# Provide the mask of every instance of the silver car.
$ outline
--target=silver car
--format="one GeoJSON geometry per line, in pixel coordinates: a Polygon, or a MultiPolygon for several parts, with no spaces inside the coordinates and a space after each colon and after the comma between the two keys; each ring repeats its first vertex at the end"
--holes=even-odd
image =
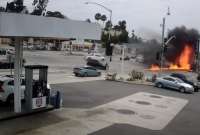
{"type": "Polygon", "coordinates": [[[161,77],[157,78],[155,82],[155,86],[161,88],[169,88],[177,90],[183,93],[187,92],[192,93],[194,92],[194,89],[192,85],[185,83],[181,80],[180,79],[169,76],[164,76],[166,77],[161,77]]]}

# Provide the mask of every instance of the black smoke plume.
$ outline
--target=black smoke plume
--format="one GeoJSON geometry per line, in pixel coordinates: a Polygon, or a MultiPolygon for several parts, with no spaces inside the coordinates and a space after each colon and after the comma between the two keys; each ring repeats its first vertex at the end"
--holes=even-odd
{"type": "MultiPolygon", "coordinates": [[[[172,40],[168,46],[167,52],[165,54],[166,59],[168,62],[175,63],[176,58],[180,56],[185,46],[188,45],[192,47],[194,51],[194,55],[193,56],[195,56],[195,51],[197,47],[197,42],[200,36],[198,31],[194,29],[188,29],[184,26],[180,27],[177,27],[169,32],[168,34],[168,38],[175,36],[176,38],[172,40]]],[[[191,64],[193,64],[194,60],[194,58],[195,57],[191,58],[191,64]]]]}

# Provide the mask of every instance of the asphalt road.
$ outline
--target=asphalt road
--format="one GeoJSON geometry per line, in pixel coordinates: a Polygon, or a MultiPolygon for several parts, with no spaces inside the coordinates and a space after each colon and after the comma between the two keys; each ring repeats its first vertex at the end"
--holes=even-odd
{"type": "MultiPolygon", "coordinates": [[[[74,52],[74,55],[64,55],[66,54],[62,51],[24,51],[24,58],[25,58],[27,63],[25,64],[41,64],[48,65],[50,68],[50,72],[54,71],[55,72],[64,72],[71,73],[74,67],[80,66],[84,66],[86,63],[84,59],[84,56],[86,56],[89,54],[82,52],[74,52]]],[[[108,69],[112,72],[116,72],[120,73],[121,71],[121,65],[120,56],[113,56],[113,59],[111,63],[109,61],[110,68],[108,69]]],[[[137,64],[131,61],[125,61],[124,64],[124,71],[125,73],[129,73],[132,69],[133,68],[137,70],[143,70],[143,66],[138,63],[137,64]]]]}
{"type": "MultiPolygon", "coordinates": [[[[146,92],[159,95],[187,99],[189,102],[166,127],[162,130],[155,131],[131,125],[117,123],[94,132],[90,135],[134,135],[132,134],[141,135],[200,135],[200,129],[199,127],[200,123],[200,107],[199,105],[200,93],[190,94],[183,94],[175,91],[160,89],[151,86],[137,85],[133,85],[121,83],[106,81],[93,81],[89,82],[74,83],[62,84],[56,84],[51,86],[55,90],[60,90],[63,94],[64,99],[63,104],[64,109],[68,110],[70,108],[81,109],[88,109],[114,101],[131,95],[135,93],[142,92],[146,92]]],[[[59,116],[59,113],[62,113],[62,110],[45,113],[43,113],[27,117],[1,122],[0,127],[0,135],[12,135],[16,134],[31,135],[47,135],[43,132],[39,132],[42,127],[42,131],[45,131],[46,133],[50,132],[48,128],[49,125],[51,130],[56,130],[61,131],[68,126],[59,126],[60,123],[67,123],[68,119],[67,116],[59,116]]],[[[66,132],[57,132],[58,135],[62,135],[67,134],[66,132]]]]}
{"type": "Polygon", "coordinates": [[[68,84],[59,84],[51,86],[55,89],[60,89],[63,93],[64,101],[63,103],[66,108],[70,107],[77,108],[90,108],[104,104],[105,104],[114,100],[125,97],[138,92],[147,92],[166,96],[175,97],[181,98],[189,100],[189,102],[185,107],[170,123],[167,127],[160,131],[155,131],[142,128],[134,126],[123,124],[115,124],[109,127],[107,127],[96,132],[90,135],[131,135],[135,134],[140,135],[148,135],[152,134],[161,135],[200,135],[200,129],[199,127],[200,123],[200,107],[199,105],[200,93],[190,94],[183,94],[175,91],[160,89],[150,86],[136,85],[132,85],[120,83],[116,83],[105,81],[95,81],[93,82],[76,83],[68,84]]]}

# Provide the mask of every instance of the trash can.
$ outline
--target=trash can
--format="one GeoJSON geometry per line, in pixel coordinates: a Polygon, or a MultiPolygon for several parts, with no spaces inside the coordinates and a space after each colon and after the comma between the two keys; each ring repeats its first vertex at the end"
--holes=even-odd
{"type": "Polygon", "coordinates": [[[52,105],[57,109],[61,108],[62,106],[62,99],[61,92],[57,91],[56,93],[51,96],[50,101],[51,105],[52,105]]]}

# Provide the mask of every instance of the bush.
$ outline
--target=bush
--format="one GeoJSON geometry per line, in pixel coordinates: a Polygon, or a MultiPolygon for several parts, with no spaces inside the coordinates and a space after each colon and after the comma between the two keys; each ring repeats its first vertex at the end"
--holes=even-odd
{"type": "Polygon", "coordinates": [[[107,74],[106,76],[106,80],[108,80],[115,81],[116,79],[117,73],[113,73],[115,74],[107,74]]]}
{"type": "Polygon", "coordinates": [[[124,81],[124,79],[125,78],[121,77],[120,76],[119,81],[124,81]]]}
{"type": "Polygon", "coordinates": [[[142,80],[143,80],[144,76],[144,73],[142,72],[137,72],[136,70],[132,70],[129,74],[129,78],[126,80],[129,81],[142,80]]]}

